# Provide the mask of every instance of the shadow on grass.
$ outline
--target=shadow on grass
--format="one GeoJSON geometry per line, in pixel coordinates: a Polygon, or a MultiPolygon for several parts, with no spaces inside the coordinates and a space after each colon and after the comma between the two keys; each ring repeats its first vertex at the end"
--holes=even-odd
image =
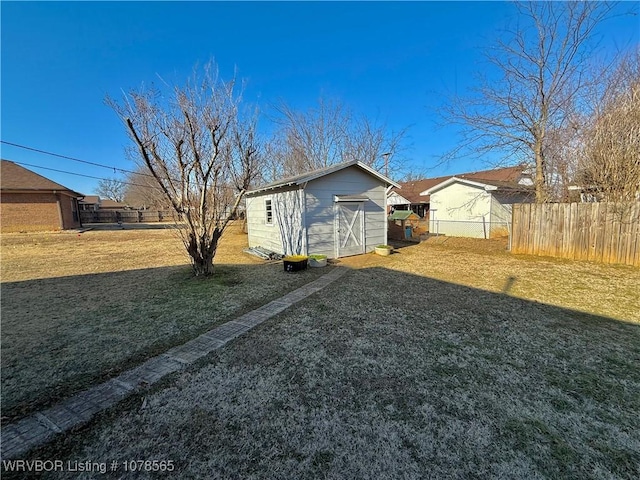
{"type": "Polygon", "coordinates": [[[355,269],[325,289],[231,343],[216,354],[147,394],[148,410],[141,414],[132,402],[110,411],[84,430],[60,438],[52,445],[31,453],[31,458],[79,459],[110,463],[113,459],[158,458],[173,460],[181,476],[192,478],[244,478],[260,473],[260,478],[634,478],[640,463],[637,413],[640,409],[640,326],[632,324],[379,267],[355,269]]]}
{"type": "Polygon", "coordinates": [[[183,343],[216,326],[262,305],[326,273],[327,269],[313,269],[295,274],[285,274],[281,264],[222,265],[215,266],[215,276],[206,279],[194,278],[189,265],[1,283],[2,342],[2,406],[3,422],[10,421],[47,406],[78,391],[116,375],[173,346],[183,343]]]}
{"type": "MultiPolygon", "coordinates": [[[[249,475],[242,461],[266,456],[269,434],[284,441],[277,448],[290,454],[277,462],[301,465],[299,476],[293,470],[280,472],[284,477],[309,478],[363,478],[411,476],[437,478],[633,478],[640,461],[637,413],[640,409],[640,325],[378,267],[355,270],[308,301],[233,344],[216,364],[189,378],[189,391],[172,397],[164,413],[211,387],[212,411],[218,413],[223,391],[214,385],[222,378],[235,377],[228,387],[240,398],[249,398],[247,425],[233,441],[248,448],[246,459],[224,446],[236,433],[233,412],[222,422],[220,439],[205,428],[192,433],[232,464],[242,465],[231,476],[249,475]],[[318,451],[335,460],[319,467],[312,459],[318,451]],[[268,392],[255,392],[252,385],[270,385],[268,392]],[[272,425],[281,425],[281,431],[269,432],[272,425]],[[287,418],[296,419],[296,425],[287,425],[287,418]],[[285,412],[278,411],[277,405],[287,405],[285,412]],[[274,412],[263,418],[263,410],[274,412]],[[333,439],[328,447],[325,438],[333,439]]],[[[175,440],[187,433],[187,414],[176,420],[175,440]]],[[[262,471],[274,471],[276,464],[267,461],[254,467],[262,471]]],[[[186,441],[173,452],[197,446],[186,441]]],[[[120,453],[135,453],[122,441],[120,453]]],[[[137,432],[129,430],[128,442],[134,440],[137,432]]],[[[514,277],[503,278],[507,289],[514,277]]]]}

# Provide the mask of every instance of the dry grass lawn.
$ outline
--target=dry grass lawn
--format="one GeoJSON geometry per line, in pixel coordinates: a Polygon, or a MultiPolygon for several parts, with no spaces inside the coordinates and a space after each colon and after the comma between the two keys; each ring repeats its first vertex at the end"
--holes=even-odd
{"type": "MultiPolygon", "coordinates": [[[[505,255],[504,245],[441,239],[401,249],[391,257],[362,256],[341,261],[354,269],[326,289],[219,350],[204,361],[117,410],[107,413],[83,431],[67,436],[47,448],[32,453],[32,458],[57,458],[80,461],[173,460],[179,478],[311,479],[400,478],[637,479],[640,475],[640,334],[637,288],[640,278],[638,270],[505,255]]],[[[155,478],[153,474],[119,472],[118,478],[155,478]]],[[[88,478],[92,475],[60,474],[54,478],[88,478]]]]}
{"type": "Polygon", "coordinates": [[[166,229],[95,230],[83,233],[11,234],[2,236],[2,282],[1,286],[2,344],[2,422],[13,420],[114,375],[236,316],[271,300],[319,276],[321,268],[294,275],[284,273],[281,265],[270,264],[241,252],[246,246],[246,236],[235,227],[225,233],[216,256],[218,274],[210,280],[193,279],[185,252],[174,230],[166,229]]]}
{"type": "Polygon", "coordinates": [[[512,296],[640,324],[640,269],[622,265],[607,265],[590,262],[578,262],[554,258],[511,254],[507,250],[507,240],[483,240],[440,236],[431,238],[419,244],[398,244],[395,253],[390,257],[367,255],[344,259],[343,264],[358,268],[377,266],[493,292],[507,293],[512,296]]]}

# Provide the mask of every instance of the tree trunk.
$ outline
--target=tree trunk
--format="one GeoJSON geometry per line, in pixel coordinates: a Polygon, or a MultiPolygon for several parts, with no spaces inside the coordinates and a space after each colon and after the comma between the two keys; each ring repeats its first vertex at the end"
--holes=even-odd
{"type": "Polygon", "coordinates": [[[202,244],[199,243],[193,234],[189,234],[189,243],[187,250],[191,258],[193,271],[195,276],[211,276],[214,272],[213,260],[217,249],[217,244],[219,239],[219,235],[216,229],[211,239],[202,244]]]}
{"type": "Polygon", "coordinates": [[[543,203],[547,200],[546,193],[545,164],[544,156],[542,150],[542,142],[537,140],[534,146],[535,162],[536,166],[535,173],[535,179],[534,183],[535,187],[535,195],[536,203],[543,203]]]}
{"type": "Polygon", "coordinates": [[[201,276],[207,277],[213,275],[213,255],[207,255],[205,256],[198,256],[196,257],[192,256],[192,266],[194,273],[194,275],[198,277],[201,276]]]}

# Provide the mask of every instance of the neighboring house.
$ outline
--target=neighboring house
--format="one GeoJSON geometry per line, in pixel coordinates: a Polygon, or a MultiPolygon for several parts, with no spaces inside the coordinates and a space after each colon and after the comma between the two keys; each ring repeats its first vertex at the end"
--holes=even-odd
{"type": "Polygon", "coordinates": [[[83,195],[48,179],[13,162],[3,159],[0,163],[0,223],[2,232],[42,231],[68,229],[81,227],[79,215],[78,199],[83,195]]]}
{"type": "Polygon", "coordinates": [[[279,253],[326,254],[330,259],[373,251],[376,245],[387,243],[387,194],[390,187],[397,184],[361,162],[350,161],[281,180],[246,193],[246,210],[249,247],[260,246],[279,253]]]}
{"type": "Polygon", "coordinates": [[[429,215],[429,197],[421,194],[422,192],[448,178],[451,176],[442,176],[444,177],[431,178],[413,181],[399,183],[400,187],[391,190],[388,199],[388,204],[393,207],[393,210],[411,210],[423,219],[428,221],[429,215]]]}
{"type": "Polygon", "coordinates": [[[98,210],[100,205],[100,197],[96,195],[88,195],[79,201],[79,208],[81,212],[88,211],[94,212],[98,210]]]}
{"type": "Polygon", "coordinates": [[[127,204],[108,199],[101,199],[99,203],[99,210],[122,210],[129,209],[129,206],[127,204]]]}
{"type": "Polygon", "coordinates": [[[533,201],[536,195],[532,186],[518,183],[490,180],[475,180],[454,176],[426,190],[421,194],[430,196],[430,233],[456,236],[482,238],[490,238],[508,235],[511,222],[512,204],[517,203],[527,203],[533,201]]]}
{"type": "Polygon", "coordinates": [[[429,222],[430,218],[430,197],[426,192],[433,187],[455,176],[457,178],[481,181],[491,181],[502,182],[505,184],[528,185],[533,185],[532,177],[528,170],[525,166],[519,165],[512,167],[507,167],[438,177],[406,182],[400,182],[400,187],[391,189],[388,198],[388,204],[395,210],[410,210],[417,214],[424,220],[429,222]]]}
{"type": "Polygon", "coordinates": [[[124,210],[130,208],[128,204],[123,203],[108,199],[102,199],[96,195],[89,195],[80,200],[79,203],[80,211],[85,212],[95,212],[101,210],[124,210]]]}

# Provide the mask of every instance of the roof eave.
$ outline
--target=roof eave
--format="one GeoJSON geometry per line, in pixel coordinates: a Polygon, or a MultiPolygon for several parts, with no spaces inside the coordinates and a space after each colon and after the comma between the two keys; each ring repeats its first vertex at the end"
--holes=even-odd
{"type": "Polygon", "coordinates": [[[300,183],[296,181],[297,182],[292,182],[281,184],[267,186],[252,190],[246,192],[244,196],[251,196],[257,194],[289,187],[294,186],[300,185],[300,183]]]}
{"type": "Polygon", "coordinates": [[[17,193],[44,193],[63,193],[73,197],[78,197],[82,198],[86,196],[85,195],[75,191],[65,188],[53,189],[55,188],[28,188],[6,187],[1,187],[0,191],[10,193],[8,192],[17,193]]]}
{"type": "Polygon", "coordinates": [[[431,195],[436,192],[454,183],[460,183],[476,187],[481,188],[487,191],[494,191],[500,188],[490,183],[480,182],[459,177],[453,176],[434,186],[420,193],[421,196],[431,195]]]}
{"type": "Polygon", "coordinates": [[[390,186],[400,188],[400,185],[392,180],[376,171],[367,165],[359,161],[353,161],[335,165],[325,169],[321,169],[288,182],[271,184],[266,186],[249,191],[244,195],[250,196],[269,191],[294,186],[298,186],[322,177],[353,166],[357,166],[390,186]]]}

